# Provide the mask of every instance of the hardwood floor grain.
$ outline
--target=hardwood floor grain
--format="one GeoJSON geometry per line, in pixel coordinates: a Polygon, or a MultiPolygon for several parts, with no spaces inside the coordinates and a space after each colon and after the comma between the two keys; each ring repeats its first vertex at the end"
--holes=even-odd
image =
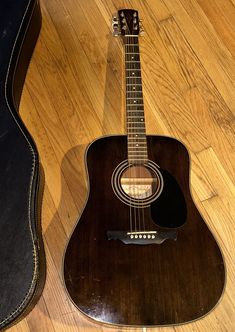
{"type": "Polygon", "coordinates": [[[144,1],[130,0],[41,0],[43,19],[42,30],[29,68],[19,112],[37,145],[44,170],[46,184],[43,198],[42,225],[47,261],[47,281],[42,297],[31,313],[23,320],[8,330],[23,332],[53,331],[60,332],[121,331],[144,331],[144,329],[112,328],[96,324],[86,318],[72,305],[63,287],[62,264],[65,246],[86,200],[87,190],[84,156],[86,146],[94,139],[103,135],[124,133],[123,57],[122,42],[111,35],[111,16],[119,8],[136,8],[143,20],[145,35],[140,40],[147,133],[173,136],[185,143],[191,154],[191,188],[195,202],[221,247],[227,267],[227,284],[223,298],[214,311],[202,319],[192,323],[176,327],[148,328],[148,332],[235,331],[235,225],[235,200],[235,124],[235,63],[234,59],[235,45],[235,8],[233,0],[148,0],[144,1]]]}

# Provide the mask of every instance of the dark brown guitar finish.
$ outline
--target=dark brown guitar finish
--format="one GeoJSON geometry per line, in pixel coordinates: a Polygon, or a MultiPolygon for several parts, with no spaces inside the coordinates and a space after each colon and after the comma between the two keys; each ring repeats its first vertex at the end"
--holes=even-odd
{"type": "Polygon", "coordinates": [[[192,200],[189,187],[189,157],[186,148],[178,141],[172,138],[157,136],[147,136],[149,159],[159,165],[162,174],[168,174],[162,194],[156,202],[161,205],[145,209],[145,217],[150,226],[159,230],[166,231],[170,228],[160,228],[156,222],[169,227],[184,224],[177,229],[177,241],[169,239],[160,244],[140,245],[123,243],[119,240],[107,240],[107,231],[114,230],[129,230],[129,207],[118,199],[111,186],[111,180],[112,174],[117,165],[127,158],[127,141],[126,136],[114,136],[101,138],[90,145],[87,154],[87,164],[89,176],[90,188],[88,200],[85,208],[68,244],[64,260],[64,279],[67,290],[73,302],[83,313],[100,322],[115,324],[150,326],[176,324],[191,321],[201,317],[210,311],[216,304],[220,298],[224,288],[225,272],[223,259],[219,248],[214,238],[199,213],[192,200]],[[174,193],[175,185],[180,187],[179,196],[174,193]],[[182,202],[181,193],[184,198],[182,202]]]}

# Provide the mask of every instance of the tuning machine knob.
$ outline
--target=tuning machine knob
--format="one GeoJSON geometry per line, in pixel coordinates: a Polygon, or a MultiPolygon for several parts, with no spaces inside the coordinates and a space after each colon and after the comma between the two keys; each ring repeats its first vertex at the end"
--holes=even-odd
{"type": "Polygon", "coordinates": [[[118,16],[113,16],[112,19],[112,31],[114,36],[116,36],[120,35],[119,22],[118,18],[116,17],[118,16]]]}
{"type": "Polygon", "coordinates": [[[145,31],[144,33],[143,23],[142,25],[142,20],[139,20],[139,33],[140,35],[144,35],[145,31]]]}

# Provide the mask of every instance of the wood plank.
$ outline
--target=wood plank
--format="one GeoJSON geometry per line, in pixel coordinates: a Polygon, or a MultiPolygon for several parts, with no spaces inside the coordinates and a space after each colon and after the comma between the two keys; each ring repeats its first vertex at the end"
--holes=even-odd
{"type": "Polygon", "coordinates": [[[217,0],[211,3],[201,0],[197,0],[198,3],[211,23],[221,41],[227,48],[230,51],[231,55],[235,56],[235,11],[234,4],[229,0],[217,0]]]}
{"type": "Polygon", "coordinates": [[[164,0],[165,5],[166,4],[170,11],[174,12],[174,17],[184,34],[187,40],[197,55],[199,59],[211,78],[214,84],[219,90],[223,98],[234,115],[235,112],[235,103],[233,94],[234,88],[234,62],[229,51],[223,46],[215,32],[211,27],[208,20],[197,2],[193,0],[177,0],[173,2],[168,0],[164,0]]]}

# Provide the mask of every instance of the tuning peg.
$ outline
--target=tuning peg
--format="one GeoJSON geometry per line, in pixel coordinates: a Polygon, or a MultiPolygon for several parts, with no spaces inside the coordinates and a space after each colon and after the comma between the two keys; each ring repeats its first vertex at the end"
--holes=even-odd
{"type": "Polygon", "coordinates": [[[142,35],[144,35],[145,31],[144,33],[143,23],[142,25],[142,20],[139,20],[139,32],[140,30],[139,34],[142,35]]]}
{"type": "Polygon", "coordinates": [[[112,28],[113,34],[114,36],[118,36],[120,33],[119,25],[119,21],[117,17],[115,16],[113,16],[112,19],[112,28]]]}

